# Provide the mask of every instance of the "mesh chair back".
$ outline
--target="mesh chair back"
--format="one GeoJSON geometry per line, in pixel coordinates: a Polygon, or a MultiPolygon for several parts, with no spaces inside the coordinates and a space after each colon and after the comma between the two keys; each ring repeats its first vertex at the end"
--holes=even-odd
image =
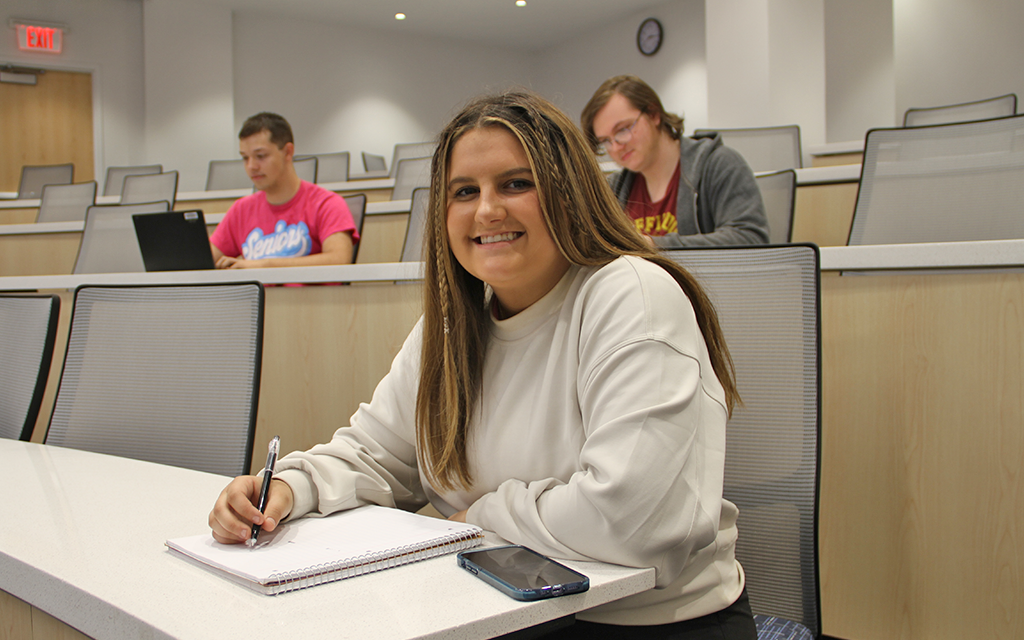
{"type": "Polygon", "coordinates": [[[799,125],[771,127],[720,129],[703,129],[694,131],[694,138],[703,137],[717,132],[721,134],[723,143],[741,154],[754,172],[777,171],[802,167],[802,151],[799,125]]]}
{"type": "Polygon", "coordinates": [[[387,176],[386,160],[383,156],[372,154],[364,151],[362,154],[362,159],[365,172],[375,174],[382,173],[387,176]]]}
{"type": "Polygon", "coordinates": [[[120,203],[124,205],[148,203],[163,201],[167,201],[172,209],[175,204],[178,179],[178,171],[164,172],[166,173],[127,176],[124,180],[124,184],[120,203]]]}
{"type": "Polygon", "coordinates": [[[209,285],[110,287],[80,286],[76,291],[65,362],[45,443],[233,476],[249,472],[260,379],[263,317],[263,288],[258,282],[209,285]]]}
{"type": "Polygon", "coordinates": [[[37,199],[41,197],[43,186],[50,184],[72,184],[74,170],[73,163],[53,165],[23,166],[19,185],[18,194],[18,199],[37,199]]]}
{"type": "Polygon", "coordinates": [[[339,153],[321,154],[317,154],[317,172],[316,179],[317,183],[322,184],[341,182],[345,182],[349,180],[349,169],[350,159],[349,152],[337,152],[339,153]]]}
{"type": "Polygon", "coordinates": [[[820,634],[820,607],[817,554],[817,508],[820,417],[819,261],[815,245],[762,246],[752,247],[673,250],[665,253],[696,276],[714,304],[735,366],[737,386],[744,405],[737,406],[728,423],[725,468],[725,497],[739,507],[737,557],[745,571],[751,608],[759,618],[778,617],[802,624],[816,637],[820,634]]]}
{"type": "Polygon", "coordinates": [[[0,295],[0,396],[0,438],[17,439],[28,441],[31,437],[41,404],[50,369],[59,318],[60,298],[55,295],[38,296],[32,295],[0,295]]]}
{"type": "Polygon", "coordinates": [[[430,187],[419,187],[414,190],[412,194],[409,220],[401,256],[401,262],[414,262],[422,260],[422,256],[424,228],[429,200],[430,187]]]}
{"type": "Polygon", "coordinates": [[[246,172],[243,159],[237,160],[211,160],[208,167],[208,173],[206,185],[206,191],[253,189],[253,183],[246,172]]]}
{"type": "Polygon", "coordinates": [[[867,135],[859,190],[848,243],[852,245],[1017,239],[1024,238],[1024,216],[1020,210],[1024,198],[1024,115],[958,124],[871,130],[867,135]]]}
{"type": "Polygon", "coordinates": [[[318,160],[316,156],[309,155],[307,156],[301,156],[293,158],[293,166],[298,177],[302,180],[312,183],[316,183],[318,174],[318,160]]]}
{"type": "Polygon", "coordinates": [[[121,196],[125,177],[132,175],[145,175],[162,173],[163,169],[162,165],[158,164],[152,165],[127,166],[117,167],[108,167],[106,175],[105,184],[103,192],[103,196],[121,196]]]}
{"type": "Polygon", "coordinates": [[[796,174],[793,169],[783,171],[757,175],[755,179],[761,193],[769,226],[769,242],[773,244],[782,244],[790,242],[792,223],[794,212],[796,185],[796,174]]]}
{"type": "Polygon", "coordinates": [[[944,106],[924,108],[910,108],[905,112],[904,121],[904,127],[929,126],[927,125],[965,122],[1007,116],[1016,114],[1017,100],[1016,93],[977,101],[944,106]]]}
{"type": "MultiPolygon", "coordinates": [[[[367,198],[366,194],[353,194],[343,197],[346,203],[352,216],[357,233],[361,236],[367,198]]],[[[358,241],[353,248],[352,263],[356,261],[359,245],[358,241]]]]}
{"type": "Polygon", "coordinates": [[[145,270],[132,218],[133,213],[152,213],[170,210],[169,202],[161,202],[130,205],[101,205],[89,207],[86,214],[82,237],[73,273],[122,273],[141,272],[145,270]]]}
{"type": "Polygon", "coordinates": [[[398,161],[398,168],[395,178],[395,185],[392,192],[391,200],[403,200],[410,199],[415,188],[430,185],[431,157],[421,157],[419,158],[406,158],[398,161]]]}
{"type": "Polygon", "coordinates": [[[394,149],[390,177],[397,178],[398,165],[399,161],[408,158],[420,158],[432,156],[436,147],[436,142],[424,142],[420,143],[406,143],[396,144],[394,149]]]}
{"type": "Polygon", "coordinates": [[[87,208],[95,204],[97,184],[94,180],[85,183],[62,185],[45,185],[42,191],[40,207],[37,214],[36,223],[81,221],[85,219],[87,208]]]}

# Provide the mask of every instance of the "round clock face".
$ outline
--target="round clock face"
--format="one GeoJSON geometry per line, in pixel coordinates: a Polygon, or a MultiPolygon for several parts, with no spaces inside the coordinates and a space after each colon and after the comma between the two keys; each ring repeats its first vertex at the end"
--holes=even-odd
{"type": "Polygon", "coordinates": [[[663,29],[661,24],[656,18],[648,18],[641,23],[637,35],[637,44],[641,53],[648,56],[654,55],[659,49],[661,45],[663,36],[663,29]]]}

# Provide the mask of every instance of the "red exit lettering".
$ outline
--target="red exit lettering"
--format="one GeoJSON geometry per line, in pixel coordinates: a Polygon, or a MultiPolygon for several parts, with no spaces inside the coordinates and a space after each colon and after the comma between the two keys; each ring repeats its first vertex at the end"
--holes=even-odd
{"type": "Polygon", "coordinates": [[[18,41],[19,49],[33,51],[44,51],[54,53],[60,53],[62,49],[62,40],[63,32],[61,28],[42,26],[18,24],[18,41]]]}

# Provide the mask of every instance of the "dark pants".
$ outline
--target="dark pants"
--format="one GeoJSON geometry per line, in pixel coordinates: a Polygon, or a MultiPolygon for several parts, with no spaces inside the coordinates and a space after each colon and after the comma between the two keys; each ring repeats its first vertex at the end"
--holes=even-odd
{"type": "Polygon", "coordinates": [[[757,633],[745,588],[737,601],[725,609],[696,619],[662,625],[644,626],[624,626],[595,623],[577,620],[574,625],[542,636],[542,640],[757,640],[757,633]]]}

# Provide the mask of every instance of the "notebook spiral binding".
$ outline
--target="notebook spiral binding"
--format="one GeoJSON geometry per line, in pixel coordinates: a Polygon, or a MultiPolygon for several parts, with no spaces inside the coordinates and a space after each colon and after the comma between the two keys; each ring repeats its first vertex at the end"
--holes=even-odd
{"type": "Polygon", "coordinates": [[[483,534],[461,533],[442,537],[435,540],[436,544],[421,549],[414,545],[409,545],[375,553],[371,553],[337,562],[325,563],[302,569],[271,575],[265,586],[267,594],[275,595],[375,572],[475,547],[482,543],[483,534]]]}

